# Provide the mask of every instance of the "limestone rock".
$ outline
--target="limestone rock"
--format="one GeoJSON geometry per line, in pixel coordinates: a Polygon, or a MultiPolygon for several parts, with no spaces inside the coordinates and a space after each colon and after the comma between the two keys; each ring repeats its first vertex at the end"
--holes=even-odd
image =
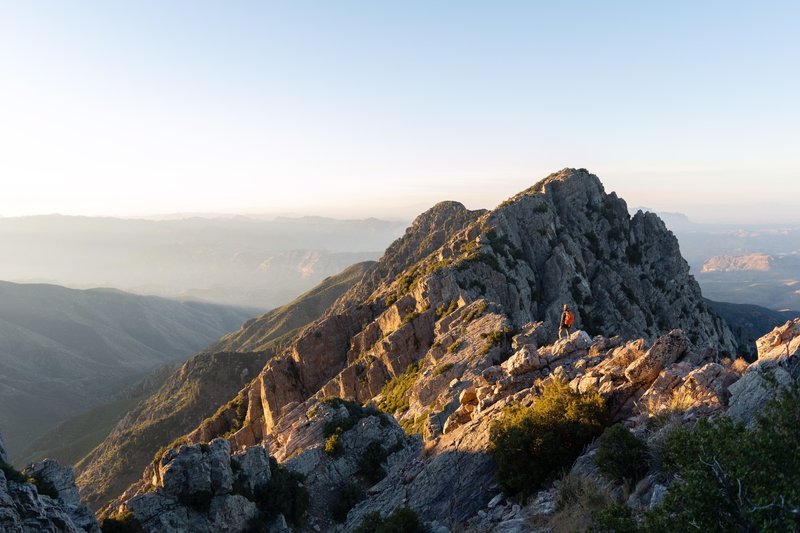
{"type": "Polygon", "coordinates": [[[235,481],[247,487],[251,491],[259,486],[263,486],[269,483],[271,476],[268,451],[264,446],[253,446],[240,453],[234,454],[231,459],[232,463],[238,465],[238,472],[235,473],[235,481]]]}
{"type": "Polygon", "coordinates": [[[800,359],[800,325],[800,318],[796,318],[779,327],[757,340],[756,343],[758,354],[758,363],[762,364],[766,362],[787,362],[793,359],[800,359]]]}
{"type": "Polygon", "coordinates": [[[182,446],[177,450],[172,449],[167,451],[161,461],[159,473],[164,494],[176,498],[180,496],[187,497],[227,493],[232,490],[233,478],[230,463],[230,445],[228,441],[223,439],[217,439],[208,445],[199,444],[190,446],[182,446]]]}
{"type": "Polygon", "coordinates": [[[755,367],[744,374],[737,382],[730,386],[729,390],[731,394],[727,411],[728,416],[743,422],[749,422],[753,420],[755,415],[763,409],[769,401],[776,396],[778,390],[782,387],[790,386],[793,382],[792,376],[784,369],[778,366],[762,369],[755,367]],[[765,377],[771,373],[771,377],[765,377]]]}
{"type": "Polygon", "coordinates": [[[769,400],[775,397],[780,389],[792,384],[800,372],[800,318],[796,318],[777,328],[756,341],[758,352],[758,360],[749,366],[739,381],[730,386],[729,391],[731,395],[727,414],[740,421],[751,422],[755,414],[762,410],[769,400]]]}
{"type": "Polygon", "coordinates": [[[626,368],[625,375],[631,382],[639,384],[652,382],[663,368],[677,361],[688,351],[690,344],[689,340],[682,330],[673,330],[667,335],[659,338],[654,344],[644,355],[633,362],[626,368]]]}
{"type": "MultiPolygon", "coordinates": [[[[241,395],[247,402],[247,417],[233,439],[238,448],[267,440],[274,457],[305,477],[313,502],[308,525],[334,529],[328,513],[333,492],[355,477],[357,458],[374,439],[398,449],[381,464],[388,477],[366,488],[367,498],[352,509],[340,531],[352,530],[367,512],[387,514],[402,505],[412,506],[424,519],[459,532],[480,510],[492,518],[491,527],[533,516],[512,505],[485,508],[497,492],[488,441],[490,424],[510,405],[532,405],[546,380],[561,379],[580,391],[596,388],[605,399],[615,420],[631,420],[649,387],[659,403],[679,392],[692,400],[717,408],[726,401],[726,376],[704,356],[707,345],[729,352],[735,348],[732,332],[705,304],[675,239],[656,215],[640,212],[631,217],[623,200],[605,191],[598,178],[584,170],[566,169],[552,175],[489,212],[469,212],[459,204],[445,203],[422,215],[370,270],[318,320],[308,326],[284,351],[275,355],[241,395]],[[324,426],[349,414],[327,404],[331,396],[363,404],[391,399],[403,427],[423,435],[407,439],[393,417],[366,416],[338,437],[344,454],[334,458],[325,452],[324,426]],[[573,305],[576,331],[567,338],[551,344],[563,303],[573,305]]],[[[213,502],[229,495],[224,467],[214,477],[208,455],[201,449],[186,456],[198,468],[190,474],[180,475],[156,469],[148,491],[178,500],[178,494],[211,492],[213,502]]]]}
{"type": "Polygon", "coordinates": [[[513,376],[520,375],[539,370],[547,365],[547,361],[540,357],[537,349],[529,345],[523,345],[521,349],[519,350],[501,365],[504,370],[509,374],[513,376]]]}
{"type": "Polygon", "coordinates": [[[552,344],[556,339],[556,333],[552,325],[542,321],[532,322],[523,325],[520,329],[520,333],[513,338],[512,348],[518,350],[524,346],[528,345],[535,349],[536,347],[552,344]]]}
{"type": "Polygon", "coordinates": [[[49,460],[31,465],[24,471],[24,478],[35,477],[40,484],[52,490],[52,495],[40,494],[35,485],[10,479],[0,470],[0,531],[14,532],[91,533],[99,533],[98,525],[93,512],[84,504],[80,500],[71,467],[61,467],[54,461],[49,460]]]}

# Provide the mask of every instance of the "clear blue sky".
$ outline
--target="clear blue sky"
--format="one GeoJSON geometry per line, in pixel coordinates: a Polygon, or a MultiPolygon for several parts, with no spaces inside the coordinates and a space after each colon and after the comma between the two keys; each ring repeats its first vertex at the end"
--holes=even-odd
{"type": "Polygon", "coordinates": [[[359,216],[412,216],[439,200],[456,198],[470,207],[490,207],[553,171],[567,166],[588,168],[631,204],[687,213],[698,219],[796,218],[800,186],[800,2],[607,2],[403,1],[169,2],[3,1],[0,8],[0,214],[62,213],[133,215],[184,211],[317,213],[359,216]]]}

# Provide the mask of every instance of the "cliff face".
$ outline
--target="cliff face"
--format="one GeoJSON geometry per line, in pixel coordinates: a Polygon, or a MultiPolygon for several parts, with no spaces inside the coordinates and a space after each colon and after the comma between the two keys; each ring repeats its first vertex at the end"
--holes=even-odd
{"type": "MultiPolygon", "coordinates": [[[[624,201],[604,191],[599,179],[585,171],[567,169],[550,176],[489,212],[469,211],[454,202],[441,203],[420,217],[374,266],[318,320],[305,329],[288,348],[271,359],[257,377],[238,394],[248,408],[240,419],[224,409],[186,437],[189,443],[206,442],[225,433],[235,451],[269,442],[270,454],[305,475],[312,490],[339,486],[347,480],[347,466],[330,466],[332,460],[321,454],[326,398],[337,397],[364,403],[373,401],[396,417],[407,432],[421,435],[422,441],[401,441],[387,460],[390,471],[386,480],[368,487],[368,498],[348,514],[345,531],[371,510],[386,513],[406,503],[442,527],[461,527],[496,494],[493,464],[487,453],[489,424],[505,406],[533,403],[544,381],[558,378],[578,390],[598,387],[616,420],[636,420],[640,403],[659,405],[678,393],[690,395],[702,415],[723,408],[728,400],[727,387],[736,376],[715,361],[719,354],[736,350],[731,330],[706,306],[672,235],[655,215],[639,213],[630,218],[624,201]],[[553,342],[562,304],[569,303],[576,315],[576,331],[569,339],[553,342]]],[[[125,509],[130,498],[158,490],[158,460],[108,511],[125,509]]],[[[308,527],[335,527],[323,510],[312,509],[308,527]]],[[[350,431],[369,432],[366,421],[350,431]]]]}

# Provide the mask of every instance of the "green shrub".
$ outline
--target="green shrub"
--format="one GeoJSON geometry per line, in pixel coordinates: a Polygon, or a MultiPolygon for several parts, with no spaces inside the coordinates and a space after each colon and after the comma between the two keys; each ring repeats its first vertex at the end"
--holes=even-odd
{"type": "Polygon", "coordinates": [[[420,315],[415,309],[413,309],[408,312],[402,317],[401,323],[405,325],[411,322],[415,319],[420,315]]]}
{"type": "Polygon", "coordinates": [[[266,485],[256,487],[251,498],[256,504],[265,521],[269,522],[282,513],[286,519],[297,524],[309,505],[309,493],[303,485],[304,476],[290,471],[278,463],[274,458],[270,457],[270,465],[271,479],[266,485]]]}
{"type": "Polygon", "coordinates": [[[359,462],[358,474],[364,477],[370,484],[374,484],[386,477],[386,472],[382,465],[389,455],[386,449],[385,450],[379,441],[373,441],[366,448],[359,462]]]}
{"type": "Polygon", "coordinates": [[[355,483],[350,482],[341,487],[338,492],[335,500],[331,508],[331,512],[332,516],[336,522],[343,523],[346,521],[348,512],[358,503],[365,498],[365,493],[362,487],[355,483]]]}
{"type": "Polygon", "coordinates": [[[20,472],[10,465],[1,460],[0,461],[0,470],[2,470],[5,476],[6,480],[13,481],[19,483],[24,483],[27,481],[24,475],[20,472]]]}
{"type": "Polygon", "coordinates": [[[429,414],[429,411],[426,412],[418,416],[411,418],[407,418],[401,421],[400,420],[400,425],[407,435],[422,434],[424,430],[425,424],[429,414]]]}
{"type": "Polygon", "coordinates": [[[369,513],[365,516],[353,533],[425,533],[426,530],[416,513],[408,507],[403,507],[397,509],[384,520],[378,512],[369,513]]]}
{"type": "Polygon", "coordinates": [[[501,417],[491,422],[489,451],[494,457],[497,467],[497,482],[506,493],[528,495],[550,476],[561,469],[569,467],[589,442],[600,434],[606,422],[606,414],[603,399],[594,391],[583,394],[573,391],[567,384],[557,381],[552,381],[546,385],[540,397],[535,400],[532,407],[512,406],[504,410],[501,417]]]}
{"type": "Polygon", "coordinates": [[[389,424],[385,414],[377,409],[373,406],[363,406],[359,403],[333,397],[334,398],[327,398],[321,402],[337,409],[344,406],[348,413],[347,417],[340,418],[327,422],[323,428],[323,436],[327,438],[332,436],[338,431],[340,434],[347,431],[356,425],[362,419],[371,416],[378,416],[382,425],[389,424]]]}
{"type": "Polygon", "coordinates": [[[446,351],[448,354],[452,354],[457,352],[461,346],[462,342],[461,340],[457,340],[450,345],[449,345],[446,351]]]}
{"type": "Polygon", "coordinates": [[[552,519],[554,524],[559,525],[554,531],[587,531],[593,524],[596,516],[599,511],[613,502],[612,497],[609,490],[594,479],[571,472],[562,478],[559,487],[558,499],[556,503],[556,512],[552,519]]]}
{"type": "Polygon", "coordinates": [[[419,368],[417,364],[409,364],[404,373],[394,377],[385,384],[381,391],[382,397],[378,404],[379,408],[384,411],[389,413],[404,412],[409,409],[409,397],[411,389],[417,379],[419,372],[419,368]]]}
{"type": "Polygon", "coordinates": [[[32,476],[27,479],[27,482],[32,484],[36,486],[37,492],[41,495],[45,495],[55,500],[59,499],[59,495],[57,490],[55,486],[50,481],[40,478],[36,476],[32,476]]]}
{"type": "Polygon", "coordinates": [[[636,533],[639,529],[634,519],[631,508],[625,505],[615,503],[606,507],[598,512],[595,518],[595,523],[591,529],[592,533],[636,533]]]}
{"type": "Polygon", "coordinates": [[[209,510],[213,495],[210,490],[203,490],[192,494],[181,494],[178,499],[180,504],[201,513],[205,513],[209,510]]]}
{"type": "Polygon", "coordinates": [[[784,391],[770,403],[751,429],[724,417],[713,422],[701,421],[693,428],[676,429],[666,439],[666,465],[679,479],[670,488],[661,506],[647,517],[647,527],[653,531],[670,531],[682,524],[694,524],[697,530],[714,531],[800,531],[800,453],[800,390],[796,385],[790,390],[784,391]]]}
{"type": "Polygon", "coordinates": [[[436,313],[437,319],[443,318],[453,312],[458,306],[458,302],[455,300],[451,300],[446,308],[443,303],[436,307],[436,313]]]}
{"type": "Polygon", "coordinates": [[[383,520],[379,512],[372,512],[365,515],[353,533],[376,533],[383,523],[383,520]]]}
{"type": "Polygon", "coordinates": [[[482,300],[473,307],[470,311],[465,314],[463,319],[464,323],[468,323],[478,318],[484,314],[488,306],[487,302],[484,300],[482,300]]]}
{"type": "Polygon", "coordinates": [[[441,365],[440,365],[434,370],[433,374],[434,376],[438,376],[450,370],[455,365],[452,363],[446,363],[441,365]]]}
{"type": "Polygon", "coordinates": [[[485,339],[486,343],[481,351],[481,355],[485,355],[494,347],[509,341],[513,335],[513,331],[510,327],[505,327],[501,330],[497,331],[493,331],[489,333],[484,333],[480,335],[482,339],[485,339]]]}
{"type": "Polygon", "coordinates": [[[327,455],[334,457],[338,457],[342,455],[343,451],[343,446],[340,440],[340,437],[343,431],[340,426],[335,432],[335,433],[328,438],[325,444],[324,450],[327,455]]]}
{"type": "Polygon", "coordinates": [[[626,481],[632,485],[642,478],[647,471],[648,465],[648,450],[646,444],[621,424],[615,424],[605,430],[598,440],[598,450],[594,457],[594,461],[603,475],[610,479],[619,483],[626,481]]]}
{"type": "Polygon", "coordinates": [[[122,513],[112,518],[107,518],[101,522],[101,531],[104,533],[141,533],[144,531],[139,521],[134,516],[130,510],[127,510],[122,513]]]}

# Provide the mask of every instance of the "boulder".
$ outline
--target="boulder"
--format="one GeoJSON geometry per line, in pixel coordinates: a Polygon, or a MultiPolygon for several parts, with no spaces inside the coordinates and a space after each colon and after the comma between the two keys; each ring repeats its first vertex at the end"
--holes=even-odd
{"type": "Polygon", "coordinates": [[[556,339],[556,333],[551,325],[545,322],[540,321],[538,322],[531,322],[526,324],[521,327],[521,332],[513,337],[512,344],[512,349],[518,350],[524,346],[529,346],[535,349],[537,347],[551,344],[556,339]]]}
{"type": "Polygon", "coordinates": [[[239,467],[236,473],[236,481],[246,486],[253,491],[256,487],[265,485],[270,481],[271,475],[268,452],[267,448],[263,446],[252,446],[243,452],[233,455],[231,460],[236,462],[239,467]]]}
{"type": "Polygon", "coordinates": [[[800,318],[788,321],[782,326],[774,328],[771,332],[765,335],[756,341],[758,356],[758,362],[773,361],[779,362],[797,356],[800,352],[800,318]]]}
{"type": "Polygon", "coordinates": [[[568,337],[558,340],[552,347],[551,359],[557,359],[574,355],[578,352],[588,350],[593,342],[591,337],[584,330],[577,330],[568,337]]]}
{"type": "Polygon", "coordinates": [[[5,473],[0,469],[0,531],[7,532],[87,533],[99,533],[99,528],[93,512],[80,502],[71,467],[61,468],[53,459],[29,466],[23,473],[24,477],[36,477],[41,487],[48,486],[48,494],[43,494],[31,483],[14,481],[7,479],[5,473]]]}
{"type": "Polygon", "coordinates": [[[477,405],[478,399],[476,389],[474,386],[471,386],[461,392],[459,396],[459,401],[460,405],[464,406],[469,405],[477,405]]]}
{"type": "Polygon", "coordinates": [[[751,422],[756,414],[761,411],[776,394],[779,388],[790,386],[794,381],[789,373],[778,365],[767,368],[752,367],[742,377],[729,387],[730,397],[727,412],[728,416],[742,422],[751,422]]]}
{"type": "Polygon", "coordinates": [[[673,330],[669,333],[657,339],[651,348],[641,357],[632,362],[625,370],[625,377],[633,383],[639,384],[650,383],[657,377],[663,368],[679,360],[688,351],[690,344],[689,339],[682,330],[673,330]]]}
{"type": "MultiPolygon", "coordinates": [[[[535,371],[540,369],[547,365],[547,361],[540,357],[537,349],[529,345],[525,345],[516,352],[507,360],[501,364],[502,369],[509,374],[513,376],[520,375],[535,371]]],[[[484,376],[489,370],[484,371],[484,376]]]]}
{"type": "Polygon", "coordinates": [[[230,443],[225,439],[216,439],[209,444],[199,444],[188,446],[181,446],[177,451],[173,449],[167,451],[161,461],[159,471],[164,494],[177,498],[188,498],[201,495],[209,495],[228,493],[232,490],[233,478],[230,461],[230,443]]]}

